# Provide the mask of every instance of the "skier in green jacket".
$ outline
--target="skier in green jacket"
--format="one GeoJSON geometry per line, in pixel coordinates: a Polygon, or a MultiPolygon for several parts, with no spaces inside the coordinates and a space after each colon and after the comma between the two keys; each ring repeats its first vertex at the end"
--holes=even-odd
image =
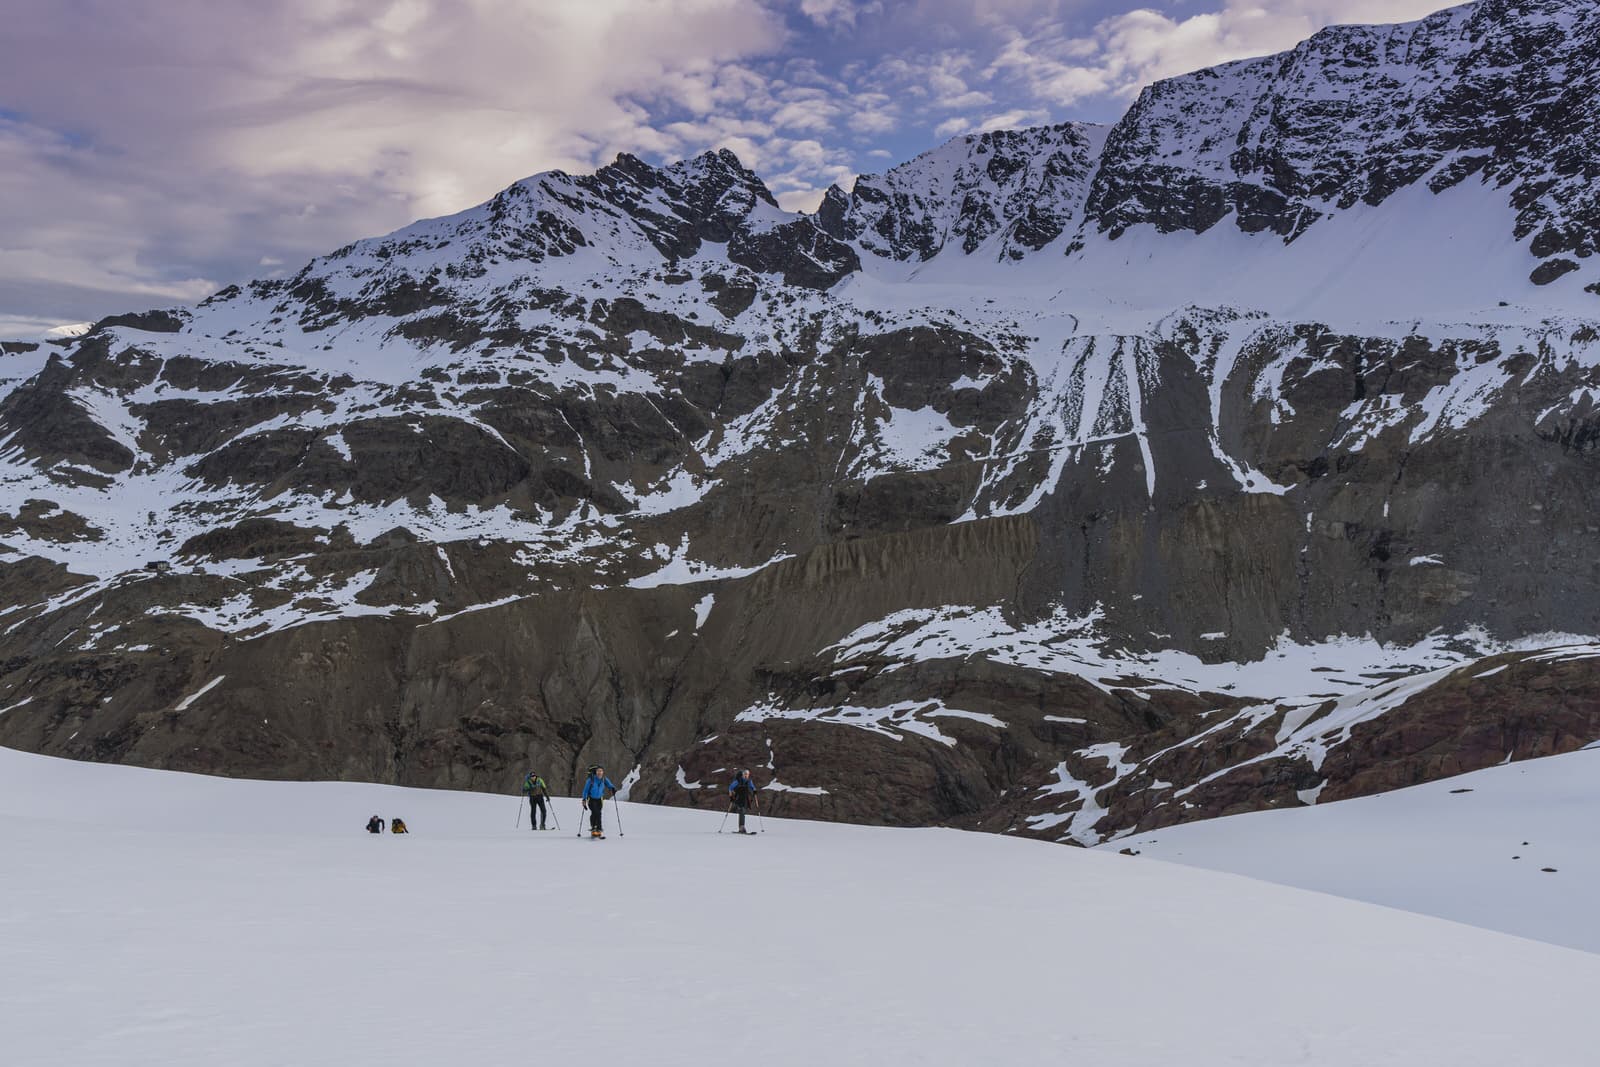
{"type": "Polygon", "coordinates": [[[549,793],[545,781],[533,771],[528,771],[521,788],[523,793],[528,796],[530,804],[530,829],[537,830],[549,829],[546,824],[548,807],[547,800],[549,793]]]}

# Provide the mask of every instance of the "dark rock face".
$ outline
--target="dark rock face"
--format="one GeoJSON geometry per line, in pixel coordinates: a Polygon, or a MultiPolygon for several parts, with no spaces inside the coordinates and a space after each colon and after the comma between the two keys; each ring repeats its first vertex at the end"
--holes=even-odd
{"type": "Polygon", "coordinates": [[[99,330],[116,326],[121,326],[149,332],[166,333],[175,333],[182,329],[189,318],[188,313],[181,310],[171,311],[153,310],[148,312],[123,314],[108,317],[97,322],[92,329],[99,330]]]}
{"type": "Polygon", "coordinates": [[[822,291],[829,289],[843,277],[860,269],[860,261],[854,249],[820,230],[809,220],[798,220],[767,231],[758,232],[740,231],[728,245],[729,260],[758,272],[781,275],[784,284],[822,291]]]}
{"type": "Polygon", "coordinates": [[[1544,261],[1530,273],[1530,280],[1537,285],[1547,285],[1557,280],[1567,274],[1579,269],[1579,264],[1574,260],[1563,258],[1552,258],[1544,261]]]}
{"type": "Polygon", "coordinates": [[[188,539],[178,550],[179,556],[201,556],[216,559],[253,559],[316,552],[326,543],[326,538],[317,536],[326,531],[306,530],[275,519],[245,519],[231,526],[217,528],[188,539]]]}
{"type": "MultiPolygon", "coordinates": [[[[6,427],[10,444],[41,462],[59,468],[64,478],[97,481],[96,474],[105,475],[127,470],[133,464],[134,452],[91,415],[83,400],[69,392],[74,372],[69,365],[53,355],[44,370],[0,400],[0,423],[6,427]]],[[[90,360],[101,358],[99,350],[88,355],[90,360]]]]}
{"type": "Polygon", "coordinates": [[[716,809],[733,768],[753,768],[768,813],[906,824],[943,823],[1085,843],[1186,819],[1349,796],[1580,746],[1600,736],[1592,694],[1599,613],[1600,324],[1572,311],[1592,268],[1585,204],[1597,157],[1575,95],[1594,69],[1591,6],[1487,0],[1404,27],[1333,28],[1293,51],[1156,84],[1112,131],[1074,124],[969,137],[827,197],[815,216],[781,213],[761,181],[725,151],[661,168],[626,155],[591,176],[537,175],[473,210],[351,245],[284,279],[230,287],[190,312],[118,317],[66,345],[5,347],[0,402],[0,743],[80,758],[269,777],[356,778],[477,789],[511,788],[530,759],[556,787],[573,788],[587,762],[632,769],[635,798],[716,809]],[[1271,251],[1408,190],[1423,214],[1452,187],[1475,182],[1503,197],[1518,232],[1501,267],[1547,307],[1417,307],[1403,322],[1184,304],[1143,313],[1067,268],[1137,226],[1190,263],[1195,233],[1233,225],[1271,251]]]}
{"type": "Polygon", "coordinates": [[[702,278],[701,283],[710,296],[708,301],[728,319],[736,318],[753,304],[758,294],[758,288],[753,278],[742,274],[736,275],[731,280],[720,274],[713,273],[702,278]]]}
{"type": "Polygon", "coordinates": [[[1348,732],[1348,739],[1329,748],[1326,758],[1284,750],[1277,738],[1285,725],[1281,709],[1265,718],[1252,717],[1238,732],[1163,745],[1173,734],[1151,738],[1153,755],[1125,778],[1100,773],[1107,789],[1100,802],[1112,810],[1096,827],[1100,834],[1157,828],[1193,818],[1185,806],[1217,815],[1304,804],[1310,792],[1320,802],[1390,791],[1504,763],[1574,751],[1590,743],[1600,729],[1600,709],[1594,669],[1577,658],[1514,654],[1486,659],[1455,671],[1378,718],[1341,728],[1333,701],[1317,707],[1300,731],[1315,733],[1319,719],[1335,720],[1326,737],[1348,732]],[[1152,790],[1151,783],[1160,780],[1200,783],[1181,791],[1152,790]]]}

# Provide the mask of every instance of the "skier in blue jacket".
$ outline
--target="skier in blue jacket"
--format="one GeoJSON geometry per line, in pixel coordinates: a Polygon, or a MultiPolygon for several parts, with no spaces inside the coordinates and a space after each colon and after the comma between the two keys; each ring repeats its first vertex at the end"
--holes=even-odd
{"type": "Polygon", "coordinates": [[[583,787],[581,795],[590,812],[591,838],[603,838],[602,811],[605,798],[617,791],[617,786],[607,777],[603,767],[597,765],[591,769],[583,787]]]}
{"type": "Polygon", "coordinates": [[[738,833],[748,833],[745,823],[747,810],[755,799],[756,789],[751,778],[751,772],[747,769],[739,772],[728,788],[729,798],[732,809],[738,813],[738,833]]]}

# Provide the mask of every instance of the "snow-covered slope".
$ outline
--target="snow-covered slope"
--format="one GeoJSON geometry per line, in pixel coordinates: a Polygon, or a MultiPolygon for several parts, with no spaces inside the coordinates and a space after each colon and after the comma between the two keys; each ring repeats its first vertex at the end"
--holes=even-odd
{"type": "Polygon", "coordinates": [[[1600,872],[1600,750],[1592,749],[1493,768],[1366,797],[1286,811],[1252,813],[1198,822],[1125,838],[1103,848],[1132,849],[1142,855],[1406,909],[1600,953],[1600,914],[1593,905],[1600,872]]]}
{"type": "Polygon", "coordinates": [[[9,1063],[131,1067],[558,1062],[644,1058],[663,1065],[698,1064],[734,1055],[772,1065],[1093,1061],[1106,1067],[1248,1064],[1576,1067],[1591,1060],[1586,1004],[1600,976],[1600,957],[1410,914],[1174,865],[944,830],[879,830],[771,820],[757,838],[718,836],[713,814],[625,806],[625,834],[597,842],[512,828],[518,798],[347,784],[252,783],[59,761],[0,749],[0,846],[6,921],[0,923],[0,1024],[9,1063]],[[370,813],[405,817],[410,836],[370,837],[360,829],[370,813]]]}

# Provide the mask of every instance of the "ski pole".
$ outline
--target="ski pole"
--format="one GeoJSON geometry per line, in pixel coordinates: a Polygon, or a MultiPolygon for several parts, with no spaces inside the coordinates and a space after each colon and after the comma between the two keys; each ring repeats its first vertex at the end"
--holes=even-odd
{"type": "Polygon", "coordinates": [[[553,802],[553,798],[546,796],[546,802],[551,818],[555,823],[555,828],[558,833],[560,831],[559,820],[553,802]]]}
{"type": "Polygon", "coordinates": [[[620,799],[614,798],[614,810],[618,828],[618,836],[626,836],[622,826],[622,821],[620,815],[620,799]]]}
{"type": "Polygon", "coordinates": [[[758,795],[751,793],[755,804],[756,811],[760,825],[760,832],[765,833],[764,820],[764,816],[760,807],[758,795]]]}
{"type": "Polygon", "coordinates": [[[517,819],[515,824],[516,828],[520,829],[520,815],[521,811],[520,798],[519,799],[518,806],[517,819]]]}
{"type": "Polygon", "coordinates": [[[719,823],[719,827],[717,831],[719,834],[723,832],[723,828],[732,809],[731,800],[724,815],[724,819],[719,823]]]}
{"type": "Polygon", "coordinates": [[[582,827],[584,813],[586,806],[586,798],[580,797],[580,816],[578,822],[578,827],[576,835],[581,838],[583,834],[582,827]]]}

